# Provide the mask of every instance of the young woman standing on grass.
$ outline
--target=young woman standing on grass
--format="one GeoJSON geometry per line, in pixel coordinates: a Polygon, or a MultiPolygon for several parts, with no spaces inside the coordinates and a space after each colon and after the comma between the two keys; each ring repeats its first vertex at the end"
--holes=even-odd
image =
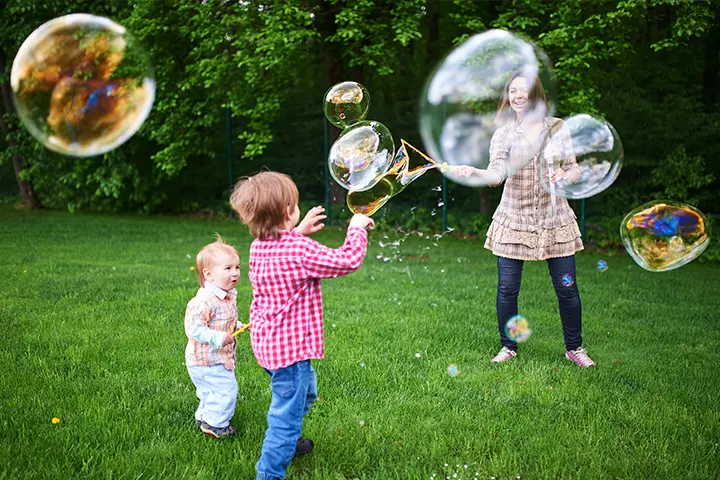
{"type": "Polygon", "coordinates": [[[584,369],[595,365],[582,346],[581,302],[576,280],[575,252],[582,250],[583,246],[575,215],[565,198],[551,195],[540,185],[540,149],[549,134],[560,135],[563,155],[561,166],[549,174],[550,183],[562,180],[571,184],[579,179],[579,171],[568,132],[561,119],[547,116],[547,100],[541,81],[536,75],[517,70],[508,80],[498,107],[497,119],[502,125],[492,137],[490,148],[490,161],[486,171],[467,166],[457,170],[460,175],[480,177],[486,185],[497,186],[506,181],[501,201],[488,230],[485,246],[497,256],[498,280],[496,306],[501,349],[491,362],[497,364],[517,357],[518,344],[506,335],[505,326],[510,318],[517,315],[523,265],[525,260],[546,260],[558,300],[567,358],[584,369]]]}

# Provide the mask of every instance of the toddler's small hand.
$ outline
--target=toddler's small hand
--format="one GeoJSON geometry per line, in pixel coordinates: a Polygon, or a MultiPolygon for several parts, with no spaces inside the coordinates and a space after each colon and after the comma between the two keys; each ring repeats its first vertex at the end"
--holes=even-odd
{"type": "Polygon", "coordinates": [[[375,221],[371,218],[362,214],[354,214],[350,222],[349,226],[357,226],[369,230],[375,227],[375,221]]]}

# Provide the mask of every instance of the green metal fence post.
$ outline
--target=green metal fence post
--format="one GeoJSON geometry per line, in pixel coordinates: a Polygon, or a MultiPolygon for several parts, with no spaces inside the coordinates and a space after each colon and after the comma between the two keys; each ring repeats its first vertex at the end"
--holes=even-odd
{"type": "Polygon", "coordinates": [[[328,161],[329,151],[329,123],[326,117],[323,115],[324,125],[324,161],[323,159],[325,178],[325,212],[327,216],[326,225],[331,225],[332,219],[331,214],[330,191],[330,177],[328,161]]]}
{"type": "Polygon", "coordinates": [[[226,118],[227,140],[227,158],[228,180],[228,185],[231,190],[233,186],[233,172],[232,165],[233,161],[232,146],[232,135],[231,114],[230,107],[226,107],[226,118]]]}

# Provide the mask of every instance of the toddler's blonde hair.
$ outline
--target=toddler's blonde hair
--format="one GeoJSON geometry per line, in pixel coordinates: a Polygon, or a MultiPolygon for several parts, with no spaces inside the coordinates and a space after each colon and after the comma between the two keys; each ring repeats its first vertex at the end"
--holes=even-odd
{"type": "Polygon", "coordinates": [[[224,253],[234,255],[240,258],[239,254],[235,248],[224,241],[220,235],[216,234],[216,241],[203,247],[198,253],[196,257],[196,267],[199,283],[201,287],[204,287],[205,280],[203,271],[213,265],[219,255],[224,253]]]}

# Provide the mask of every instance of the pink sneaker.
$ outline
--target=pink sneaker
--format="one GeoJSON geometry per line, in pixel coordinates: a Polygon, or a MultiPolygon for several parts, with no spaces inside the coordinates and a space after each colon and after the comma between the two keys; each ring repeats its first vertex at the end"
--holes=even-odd
{"type": "Polygon", "coordinates": [[[587,355],[587,351],[582,347],[578,347],[576,350],[568,351],[567,350],[565,354],[566,358],[570,360],[580,367],[583,368],[588,368],[596,365],[591,358],[587,355]]]}
{"type": "Polygon", "coordinates": [[[503,346],[497,355],[491,359],[491,363],[500,363],[509,360],[513,358],[518,354],[514,351],[504,346],[503,346]]]}

